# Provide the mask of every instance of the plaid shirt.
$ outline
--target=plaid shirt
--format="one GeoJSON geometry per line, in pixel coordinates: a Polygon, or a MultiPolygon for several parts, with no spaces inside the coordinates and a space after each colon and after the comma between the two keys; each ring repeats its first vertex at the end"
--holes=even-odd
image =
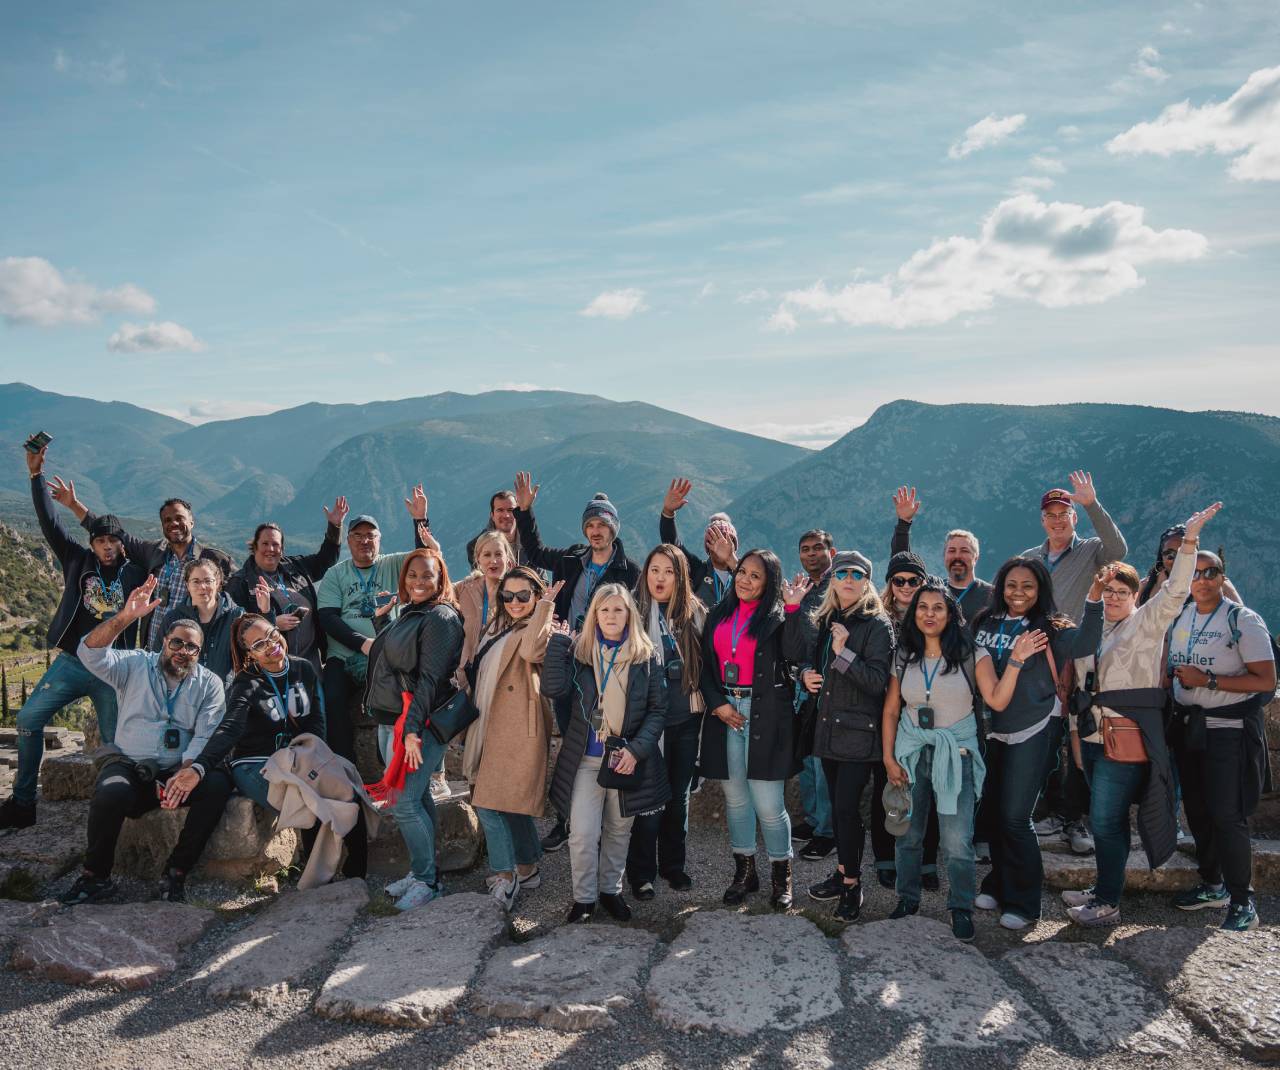
{"type": "Polygon", "coordinates": [[[164,562],[157,576],[157,584],[154,597],[162,599],[162,608],[152,614],[146,647],[156,650],[163,631],[163,622],[167,611],[178,605],[187,593],[182,581],[182,576],[185,563],[193,558],[194,541],[188,545],[185,556],[180,560],[171,549],[166,551],[164,562]]]}

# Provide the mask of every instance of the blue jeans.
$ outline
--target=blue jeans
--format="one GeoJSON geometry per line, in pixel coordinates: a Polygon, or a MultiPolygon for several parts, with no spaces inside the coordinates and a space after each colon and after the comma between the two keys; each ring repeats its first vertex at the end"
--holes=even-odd
{"type": "Polygon", "coordinates": [[[490,868],[494,873],[513,872],[517,865],[535,865],[543,855],[540,840],[533,817],[528,815],[505,812],[476,807],[476,814],[484,830],[486,847],[490,868]]]}
{"type": "Polygon", "coordinates": [[[1106,759],[1103,744],[1082,741],[1081,747],[1083,770],[1091,792],[1090,812],[1098,874],[1094,892],[1096,898],[1112,906],[1119,906],[1125,880],[1127,860],[1130,852],[1130,806],[1136,802],[1149,769],[1149,763],[1120,763],[1106,759]]]}
{"type": "MultiPolygon", "coordinates": [[[[937,814],[941,846],[946,855],[949,890],[947,909],[972,911],[976,889],[975,853],[973,847],[973,829],[975,806],[972,757],[966,754],[962,759],[962,780],[956,815],[937,814]]],[[[909,830],[896,841],[896,889],[899,897],[919,903],[922,892],[922,864],[925,840],[935,800],[931,776],[934,748],[928,745],[920,752],[915,771],[916,777],[912,787],[912,810],[909,830]]]]}
{"type": "MultiPolygon", "coordinates": [[[[403,789],[391,811],[409,853],[411,870],[417,879],[433,886],[437,885],[436,848],[436,807],[430,792],[431,775],[443,757],[443,748],[430,733],[426,731],[421,739],[422,761],[417,770],[409,772],[406,776],[403,789]]],[[[385,763],[390,761],[394,735],[394,725],[378,725],[379,747],[385,763]]]]}
{"type": "Polygon", "coordinates": [[[830,838],[834,836],[830,798],[820,759],[811,755],[805,758],[798,779],[802,807],[806,821],[814,828],[814,835],[830,838]]]}
{"type": "Polygon", "coordinates": [[[994,897],[1002,909],[1030,920],[1040,919],[1044,864],[1031,818],[1049,766],[1055,757],[1052,751],[1055,733],[1050,725],[1029,739],[1012,745],[993,739],[988,739],[987,768],[984,795],[996,807],[995,832],[990,843],[992,867],[982,883],[982,891],[994,897]]]}
{"type": "Polygon", "coordinates": [[[740,730],[728,729],[726,745],[729,778],[722,782],[732,851],[736,854],[755,855],[758,819],[770,861],[789,860],[792,856],[789,818],[784,799],[785,781],[747,779],[747,762],[749,745],[750,697],[729,697],[729,702],[746,721],[740,730]]]}
{"type": "Polygon", "coordinates": [[[44,729],[61,709],[80,698],[89,697],[95,709],[102,743],[108,744],[114,741],[117,718],[117,698],[113,688],[90,672],[74,655],[60,651],[16,715],[18,767],[12,795],[19,804],[34,805],[36,801],[38,775],[44,751],[44,729]]]}
{"type": "Polygon", "coordinates": [[[274,808],[269,805],[268,798],[269,785],[261,773],[266,763],[266,758],[257,760],[240,762],[232,766],[232,777],[236,790],[243,796],[249,799],[263,809],[275,813],[274,808]]]}

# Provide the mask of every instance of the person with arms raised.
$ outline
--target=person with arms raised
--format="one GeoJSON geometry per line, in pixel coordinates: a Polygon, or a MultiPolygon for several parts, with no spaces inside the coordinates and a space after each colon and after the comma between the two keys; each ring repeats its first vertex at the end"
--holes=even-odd
{"type": "Polygon", "coordinates": [[[324,652],[324,632],[319,628],[315,614],[318,602],[316,587],[330,567],[338,562],[341,546],[341,526],[348,512],[346,497],[338,496],[332,509],[326,508],[327,529],[319,551],[308,555],[285,555],[284,533],[278,525],[270,522],[259,524],[249,545],[250,555],[239,570],[227,581],[226,590],[230,597],[247,612],[258,611],[253,591],[260,577],[270,585],[276,627],[285,635],[290,656],[307,658],[319,674],[324,652]]]}
{"type": "Polygon", "coordinates": [[[703,544],[707,557],[701,558],[679,540],[676,513],[686,505],[693,485],[688,479],[678,478],[672,481],[664,498],[659,520],[659,536],[662,543],[676,546],[686,558],[692,586],[692,594],[706,607],[714,606],[728,590],[737,562],[738,533],[728,515],[722,512],[711,514],[704,531],[703,544]]]}
{"type": "MultiPolygon", "coordinates": [[[[976,570],[980,554],[980,544],[976,535],[964,529],[953,529],[944,536],[943,563],[947,586],[961,608],[965,627],[971,629],[972,622],[989,603],[993,585],[976,577],[976,570]]],[[[911,526],[922,505],[915,487],[904,486],[896,490],[893,499],[897,520],[890,547],[891,555],[911,552],[911,526]]]]}
{"type": "Polygon", "coordinates": [[[484,534],[494,531],[502,532],[507,541],[515,564],[524,564],[525,562],[515,521],[516,498],[511,490],[499,490],[491,496],[489,521],[483,531],[469,541],[466,547],[467,560],[473,569],[481,567],[476,558],[478,540],[484,534]]]}
{"type": "Polygon", "coordinates": [[[160,652],[115,649],[115,639],[135,622],[159,608],[157,577],[151,576],[131,593],[120,611],[94,628],[81,642],[78,655],[87,668],[116,690],[119,712],[115,743],[100,761],[88,815],[87,847],[82,872],[60,901],[71,904],[101,901],[117,893],[111,877],[118,837],[126,818],[138,818],[159,807],[171,810],[188,804],[190,811],[164,869],[156,897],[177,902],[185,899],[185,880],[217,826],[233,786],[224,768],[202,766],[197,760],[225,714],[223,682],[198,663],[203,637],[198,623],[183,619],[170,625],[160,652]]]}
{"type": "MultiPolygon", "coordinates": [[[[1146,575],[1141,582],[1135,603],[1140,607],[1160,590],[1169,577],[1180,550],[1185,532],[1185,524],[1175,524],[1161,533],[1154,562],[1146,575]]],[[[1223,596],[1235,602],[1243,603],[1243,599],[1229,577],[1225,577],[1223,587],[1223,596]]]]}

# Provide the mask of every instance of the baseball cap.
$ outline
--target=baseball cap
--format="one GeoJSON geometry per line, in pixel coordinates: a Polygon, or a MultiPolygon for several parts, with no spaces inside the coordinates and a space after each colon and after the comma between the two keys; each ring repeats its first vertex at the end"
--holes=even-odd
{"type": "Polygon", "coordinates": [[[1041,510],[1046,509],[1051,503],[1061,503],[1070,507],[1074,507],[1074,502],[1071,497],[1069,491],[1061,488],[1053,488],[1048,491],[1042,496],[1041,503],[1041,510]]]}
{"type": "Polygon", "coordinates": [[[910,829],[911,807],[911,792],[906,788],[900,787],[890,782],[886,784],[882,792],[882,800],[885,812],[885,827],[887,832],[896,837],[904,835],[910,829]]]}
{"type": "Polygon", "coordinates": [[[377,522],[375,518],[368,514],[359,514],[348,521],[348,534],[361,524],[368,524],[376,530],[380,530],[377,522]]]}

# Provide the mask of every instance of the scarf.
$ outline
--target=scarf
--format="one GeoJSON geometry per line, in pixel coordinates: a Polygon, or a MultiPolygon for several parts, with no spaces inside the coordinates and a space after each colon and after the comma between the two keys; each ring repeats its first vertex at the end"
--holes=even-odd
{"type": "Polygon", "coordinates": [[[626,632],[620,641],[605,640],[597,629],[597,643],[593,652],[592,664],[597,692],[597,701],[589,716],[590,725],[597,738],[602,741],[609,735],[621,735],[625,720],[630,659],[624,649],[626,632]]]}

